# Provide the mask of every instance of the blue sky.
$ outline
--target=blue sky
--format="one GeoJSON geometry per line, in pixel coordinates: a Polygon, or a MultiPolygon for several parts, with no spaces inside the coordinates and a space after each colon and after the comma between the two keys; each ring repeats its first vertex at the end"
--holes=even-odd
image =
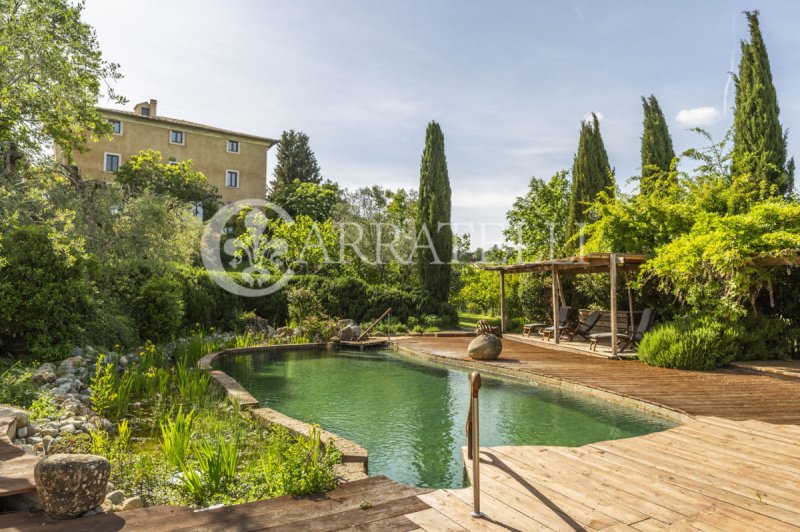
{"type": "MultiPolygon", "coordinates": [[[[592,110],[601,116],[601,130],[620,186],[638,172],[642,95],[655,94],[667,117],[677,152],[703,143],[688,127],[701,124],[719,138],[730,125],[734,91],[727,73],[738,65],[739,40],[748,36],[743,9],[759,9],[780,102],[783,126],[789,128],[789,153],[800,154],[800,97],[800,72],[796,60],[800,42],[800,3],[757,1],[615,1],[611,2],[457,1],[416,0],[397,2],[351,1],[213,1],[87,0],[85,19],[95,27],[106,58],[121,64],[125,77],[116,88],[132,102],[158,98],[160,114],[277,138],[285,128],[307,132],[325,176],[349,188],[377,184],[389,187],[417,187],[426,123],[433,118],[443,127],[453,196],[453,221],[498,224],[486,229],[484,244],[497,242],[506,211],[525,190],[531,176],[546,178],[561,168],[570,168],[577,144],[579,123],[592,110]]],[[[473,246],[482,244],[479,234],[473,234],[473,246]]]]}

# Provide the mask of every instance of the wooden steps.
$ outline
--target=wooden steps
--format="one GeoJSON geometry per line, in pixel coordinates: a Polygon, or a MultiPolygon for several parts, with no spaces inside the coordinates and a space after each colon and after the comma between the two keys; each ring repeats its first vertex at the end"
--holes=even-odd
{"type": "Polygon", "coordinates": [[[0,498],[15,495],[30,493],[36,491],[34,480],[34,467],[41,459],[26,453],[21,449],[13,445],[11,439],[16,431],[16,419],[12,417],[1,417],[0,422],[0,498]]]}
{"type": "Polygon", "coordinates": [[[289,496],[199,512],[181,506],[161,506],[66,521],[53,521],[43,515],[21,514],[0,515],[0,529],[18,530],[22,531],[43,529],[48,531],[81,532],[146,529],[150,532],[171,531],[189,531],[310,530],[337,530],[345,528],[358,528],[364,530],[413,530],[419,527],[404,515],[419,512],[429,508],[417,496],[429,491],[401,484],[384,477],[372,477],[367,479],[347,483],[326,494],[294,498],[289,496]],[[369,503],[369,508],[362,509],[362,503],[369,503]]]}

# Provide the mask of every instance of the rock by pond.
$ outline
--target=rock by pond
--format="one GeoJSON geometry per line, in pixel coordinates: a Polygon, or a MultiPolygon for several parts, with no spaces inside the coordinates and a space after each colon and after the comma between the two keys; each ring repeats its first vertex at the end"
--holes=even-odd
{"type": "Polygon", "coordinates": [[[470,342],[468,349],[468,353],[471,358],[478,360],[493,360],[498,358],[502,351],[502,340],[493,334],[483,334],[485,335],[480,335],[470,342]]]}
{"type": "Polygon", "coordinates": [[[108,460],[99,456],[83,454],[55,454],[44,459],[36,464],[34,472],[37,491],[43,508],[48,515],[55,519],[68,519],[76,517],[100,505],[105,499],[106,487],[110,476],[111,466],[108,460]]]}

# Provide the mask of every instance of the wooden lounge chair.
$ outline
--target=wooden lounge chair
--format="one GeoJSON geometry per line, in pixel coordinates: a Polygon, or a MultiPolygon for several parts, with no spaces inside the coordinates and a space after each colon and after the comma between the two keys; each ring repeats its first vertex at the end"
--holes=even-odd
{"type": "MultiPolygon", "coordinates": [[[[550,323],[531,323],[523,325],[523,334],[528,337],[530,336],[532,332],[540,331],[546,327],[550,326],[550,323]]],[[[559,325],[566,325],[567,318],[568,318],[571,307],[566,306],[562,306],[559,310],[559,325]]]]}
{"type": "MultiPolygon", "coordinates": [[[[625,333],[621,333],[617,335],[618,339],[618,350],[622,351],[636,346],[642,338],[645,333],[649,331],[652,325],[655,311],[651,308],[646,308],[643,312],[636,329],[625,333]]],[[[596,350],[598,340],[611,339],[612,333],[597,333],[589,336],[590,342],[590,350],[596,350]]]]}
{"type": "Polygon", "coordinates": [[[588,316],[585,321],[579,321],[573,326],[568,326],[563,328],[560,333],[563,335],[567,335],[567,341],[572,341],[576,336],[580,336],[589,341],[589,335],[592,330],[600,319],[601,315],[600,311],[593,311],[588,316]]]}

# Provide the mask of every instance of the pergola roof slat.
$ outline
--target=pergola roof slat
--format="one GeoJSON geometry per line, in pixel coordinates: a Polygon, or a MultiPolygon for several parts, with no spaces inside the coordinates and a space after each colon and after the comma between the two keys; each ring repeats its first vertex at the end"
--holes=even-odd
{"type": "MultiPolygon", "coordinates": [[[[566,274],[598,273],[609,272],[610,266],[611,253],[591,253],[586,255],[509,265],[485,266],[483,269],[507,273],[547,272],[556,269],[559,273],[566,274]]],[[[617,254],[617,270],[636,270],[646,260],[646,256],[641,254],[622,254],[617,254]]]]}

